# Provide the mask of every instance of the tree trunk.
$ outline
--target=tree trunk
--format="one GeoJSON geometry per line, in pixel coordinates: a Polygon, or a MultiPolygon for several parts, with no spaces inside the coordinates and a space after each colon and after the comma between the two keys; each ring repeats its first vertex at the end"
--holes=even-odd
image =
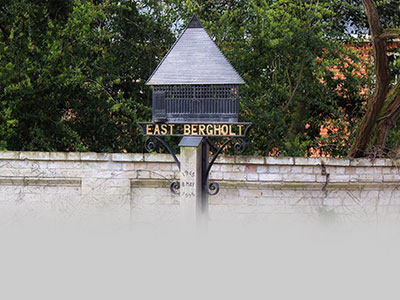
{"type": "Polygon", "coordinates": [[[379,19],[379,15],[373,0],[362,0],[363,5],[367,16],[371,35],[371,40],[373,47],[374,64],[377,78],[375,90],[372,98],[368,106],[366,114],[361,122],[362,122],[355,140],[348,154],[352,158],[365,156],[365,152],[373,130],[379,115],[384,105],[390,82],[390,76],[387,56],[386,39],[381,37],[383,30],[379,19]]]}
{"type": "Polygon", "coordinates": [[[386,98],[386,102],[385,106],[382,111],[381,116],[383,116],[379,118],[375,129],[377,138],[375,142],[376,148],[376,156],[382,156],[385,146],[386,139],[391,129],[395,126],[396,122],[400,115],[400,81],[391,89],[386,98]]]}

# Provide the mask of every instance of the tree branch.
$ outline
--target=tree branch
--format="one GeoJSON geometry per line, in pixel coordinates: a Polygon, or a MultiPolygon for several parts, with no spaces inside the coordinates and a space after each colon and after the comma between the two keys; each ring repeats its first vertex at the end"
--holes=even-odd
{"type": "Polygon", "coordinates": [[[0,22],[0,31],[2,34],[4,38],[4,43],[5,41],[8,45],[9,31],[5,24],[4,24],[0,22]]]}
{"type": "MultiPolygon", "coordinates": [[[[297,78],[297,81],[295,86],[291,93],[290,97],[284,108],[284,112],[288,108],[292,101],[294,97],[300,83],[300,82],[302,79],[304,67],[304,58],[301,62],[301,64],[299,74],[297,78]]],[[[290,82],[290,78],[288,78],[289,80],[290,82]]]]}
{"type": "Polygon", "coordinates": [[[389,39],[400,38],[400,28],[387,28],[389,29],[384,29],[382,34],[379,37],[383,39],[389,39]]]}
{"type": "Polygon", "coordinates": [[[396,122],[400,115],[400,80],[389,92],[386,98],[385,106],[381,113],[382,117],[378,119],[375,130],[377,136],[375,145],[376,151],[375,156],[377,157],[382,156],[384,148],[385,150],[386,139],[391,129],[395,126],[396,122]]]}
{"type": "Polygon", "coordinates": [[[384,105],[388,90],[389,89],[390,77],[387,54],[387,49],[386,40],[379,37],[383,32],[378,12],[373,0],[362,0],[363,5],[367,16],[371,35],[371,39],[373,46],[375,73],[376,71],[376,85],[373,96],[370,102],[366,113],[363,119],[355,140],[350,150],[348,155],[353,158],[357,157],[361,157],[365,155],[365,151],[370,140],[371,135],[377,121],[379,115],[384,105]]]}

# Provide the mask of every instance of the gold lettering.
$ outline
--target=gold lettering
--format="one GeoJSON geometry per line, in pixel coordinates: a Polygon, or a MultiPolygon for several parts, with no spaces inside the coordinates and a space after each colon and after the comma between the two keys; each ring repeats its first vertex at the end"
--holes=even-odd
{"type": "Polygon", "coordinates": [[[229,125],[229,135],[231,136],[235,136],[236,134],[237,133],[233,132],[233,126],[231,125],[229,125]]]}
{"type": "Polygon", "coordinates": [[[146,134],[151,135],[153,134],[151,128],[152,130],[152,124],[147,124],[146,127],[146,134]]]}
{"type": "Polygon", "coordinates": [[[241,137],[242,133],[242,129],[244,125],[238,125],[239,129],[239,134],[241,137]]]}
{"type": "Polygon", "coordinates": [[[197,124],[192,124],[191,127],[191,134],[194,135],[198,135],[197,128],[198,130],[197,124]]]}
{"type": "Polygon", "coordinates": [[[167,126],[166,124],[162,124],[161,127],[161,133],[162,135],[166,135],[168,133],[167,126]]]}
{"type": "Polygon", "coordinates": [[[221,128],[221,135],[228,135],[228,125],[222,125],[221,128]]]}
{"type": "Polygon", "coordinates": [[[205,135],[204,129],[205,131],[205,125],[204,124],[200,124],[199,127],[199,135],[205,135]]]}
{"type": "Polygon", "coordinates": [[[214,135],[220,135],[221,133],[221,126],[219,125],[215,125],[214,123],[214,135]]]}
{"type": "Polygon", "coordinates": [[[184,135],[190,135],[190,131],[191,127],[190,124],[184,124],[184,135]]]}
{"type": "Polygon", "coordinates": [[[156,124],[154,130],[154,135],[159,135],[160,133],[160,129],[158,124],[156,124]]]}
{"type": "Polygon", "coordinates": [[[209,135],[214,135],[213,125],[209,124],[206,126],[206,134],[209,135]]]}
{"type": "Polygon", "coordinates": [[[173,136],[174,128],[175,124],[168,124],[171,136],[172,134],[173,136]]]}
{"type": "Polygon", "coordinates": [[[247,127],[241,124],[196,124],[157,124],[151,123],[149,124],[145,124],[144,128],[146,135],[152,135],[161,136],[167,135],[182,134],[185,136],[191,136],[189,135],[198,136],[243,136],[247,127]]]}

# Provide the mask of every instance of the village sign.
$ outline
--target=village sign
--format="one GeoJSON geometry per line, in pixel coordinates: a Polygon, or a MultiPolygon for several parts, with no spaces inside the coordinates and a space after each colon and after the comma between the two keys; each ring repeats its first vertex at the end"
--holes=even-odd
{"type": "MultiPolygon", "coordinates": [[[[157,142],[163,144],[174,158],[180,169],[180,162],[172,149],[163,138],[167,136],[183,136],[180,147],[202,144],[202,187],[205,194],[215,195],[219,190],[219,186],[216,182],[209,183],[208,178],[211,168],[219,154],[226,149],[229,143],[235,140],[234,150],[239,153],[245,150],[246,146],[245,138],[252,124],[247,122],[238,122],[240,103],[240,85],[245,83],[209,35],[195,14],[184,31],[151,75],[146,84],[152,86],[152,122],[138,122],[144,134],[149,137],[145,145],[147,151],[155,151],[157,142]],[[215,143],[209,138],[225,138],[215,143]],[[209,152],[213,152],[210,160],[209,152]]],[[[171,191],[178,194],[181,186],[181,182],[172,182],[171,191]]]]}

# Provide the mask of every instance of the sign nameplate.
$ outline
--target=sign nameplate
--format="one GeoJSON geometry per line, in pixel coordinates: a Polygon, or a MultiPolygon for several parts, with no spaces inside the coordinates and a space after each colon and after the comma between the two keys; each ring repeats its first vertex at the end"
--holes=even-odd
{"type": "Polygon", "coordinates": [[[247,122],[225,123],[227,124],[221,123],[165,123],[143,122],[138,122],[142,129],[144,135],[149,136],[192,136],[237,137],[245,137],[252,124],[247,122]]]}

